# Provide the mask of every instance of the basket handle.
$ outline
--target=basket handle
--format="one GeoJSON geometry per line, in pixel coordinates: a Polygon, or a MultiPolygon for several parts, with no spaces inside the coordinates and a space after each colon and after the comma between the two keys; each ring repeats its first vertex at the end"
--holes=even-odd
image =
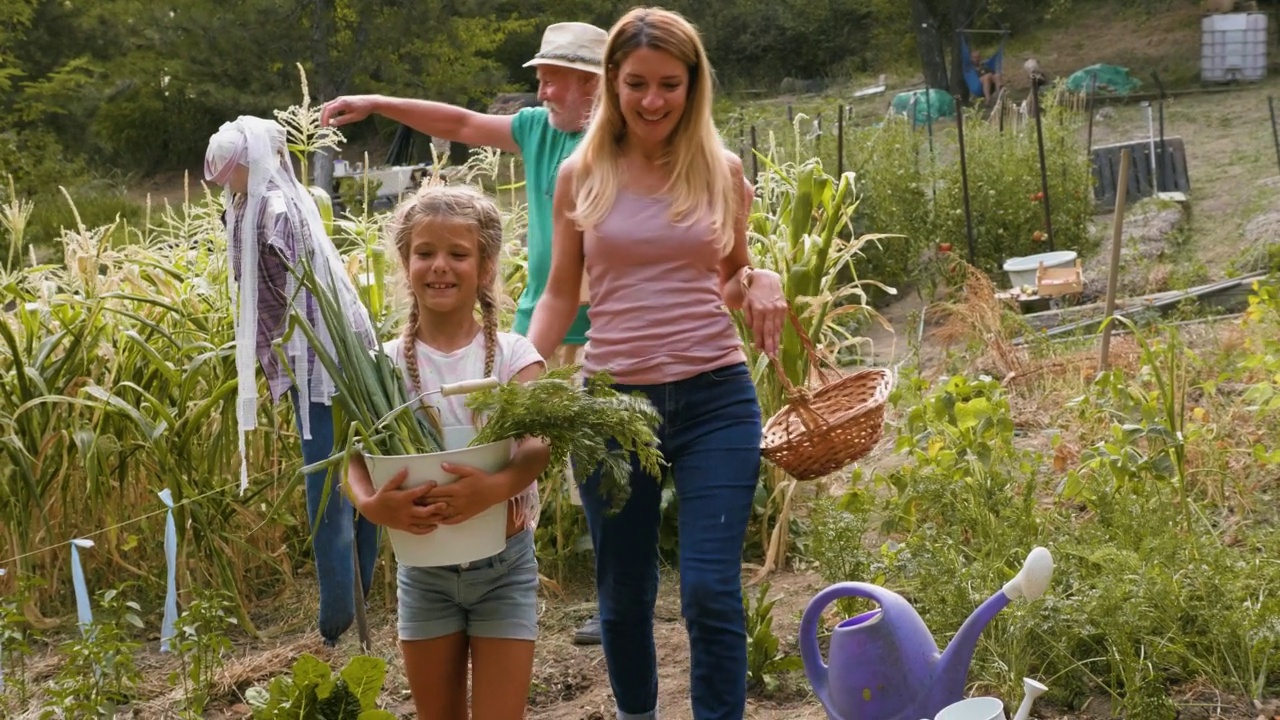
{"type": "MultiPolygon", "coordinates": [[[[801,324],[793,308],[788,308],[788,315],[790,322],[808,353],[810,370],[816,370],[823,384],[830,384],[833,380],[822,366],[824,362],[833,371],[838,372],[838,368],[834,363],[819,352],[801,324]]],[[[796,395],[803,392],[802,388],[799,392],[786,375],[781,363],[775,354],[768,357],[788,395],[796,395]]]]}
{"type": "MultiPolygon", "coordinates": [[[[813,410],[810,404],[807,387],[803,386],[798,389],[788,378],[782,364],[774,354],[768,357],[788,397],[788,402],[795,411],[807,431],[811,432],[827,424],[827,420],[813,410]]],[[[807,351],[810,360],[809,369],[817,371],[824,386],[832,381],[820,364],[819,360],[825,361],[833,370],[837,369],[835,365],[819,352],[800,323],[793,309],[789,308],[788,313],[789,319],[807,351]]]]}

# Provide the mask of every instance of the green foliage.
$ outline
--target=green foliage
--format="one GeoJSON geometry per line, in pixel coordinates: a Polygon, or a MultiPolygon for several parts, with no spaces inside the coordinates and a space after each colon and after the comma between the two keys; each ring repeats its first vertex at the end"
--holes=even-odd
{"type": "Polygon", "coordinates": [[[476,445],[503,439],[515,439],[528,436],[541,437],[550,443],[551,460],[539,483],[553,492],[559,491],[565,465],[572,457],[575,474],[584,477],[598,469],[601,473],[600,490],[615,510],[620,510],[629,496],[633,454],[638,457],[638,466],[656,482],[660,480],[665,463],[659,450],[656,432],[661,420],[657,411],[643,394],[618,392],[612,388],[613,380],[607,372],[595,373],[581,384],[574,378],[581,367],[572,365],[557,368],[530,382],[510,382],[471,394],[467,399],[467,406],[486,419],[471,444],[476,445]]]}
{"type": "MultiPolygon", "coordinates": [[[[1143,370],[1132,379],[1117,371],[1102,375],[1066,415],[1076,417],[1086,433],[1098,428],[1109,435],[1073,469],[1018,444],[1009,401],[999,384],[986,378],[948,377],[932,382],[906,372],[890,399],[902,414],[895,447],[908,457],[902,467],[874,478],[886,493],[877,509],[889,537],[865,574],[908,597],[936,636],[954,632],[980,603],[1011,577],[1033,545],[1050,546],[1057,566],[1048,595],[1037,603],[1013,603],[984,631],[969,678],[980,688],[1016,702],[1022,676],[1049,678],[1050,702],[1075,709],[1100,691],[1111,696],[1116,712],[1132,718],[1169,718],[1175,709],[1170,699],[1173,686],[1200,680],[1261,699],[1280,681],[1273,659],[1280,640],[1279,564],[1269,560],[1280,546],[1280,533],[1268,523],[1223,524],[1204,484],[1192,482],[1190,469],[1179,479],[1177,446],[1207,448],[1211,434],[1195,412],[1182,413],[1180,398],[1189,391],[1184,378],[1195,373],[1177,343],[1159,345],[1143,340],[1143,370]]],[[[838,533],[837,528],[814,527],[814,537],[838,533]]],[[[864,491],[854,490],[848,501],[861,503],[864,491]]],[[[835,520],[825,513],[814,525],[835,520]]]]}
{"type": "Polygon", "coordinates": [[[780,648],[779,640],[772,628],[774,606],[779,598],[767,599],[771,584],[766,582],[760,585],[754,600],[744,592],[744,611],[746,615],[747,655],[747,680],[749,688],[769,694],[777,689],[782,675],[804,669],[800,656],[786,653],[780,648]]]}
{"type": "MultiPolygon", "coordinates": [[[[934,168],[928,156],[927,136],[902,119],[892,118],[875,127],[846,128],[845,148],[850,168],[857,174],[858,208],[854,218],[854,227],[857,234],[882,235],[864,247],[857,265],[859,275],[875,279],[889,287],[902,289],[920,282],[926,276],[925,267],[919,259],[931,249],[935,236],[932,225],[933,215],[929,210],[933,187],[931,178],[934,168]]],[[[893,297],[875,285],[866,287],[871,302],[878,305],[893,297]]]]}
{"type": "Polygon", "coordinates": [[[34,650],[33,644],[38,638],[34,628],[22,612],[22,606],[30,597],[27,586],[19,585],[17,591],[0,598],[0,663],[3,667],[3,688],[0,688],[0,713],[14,712],[19,708],[28,707],[32,691],[31,680],[28,676],[28,661],[34,650]]]}
{"type": "Polygon", "coordinates": [[[93,623],[85,628],[83,636],[67,641],[61,648],[65,661],[46,691],[53,702],[42,711],[41,718],[70,717],[114,717],[116,709],[131,702],[142,676],[134,658],[141,646],[120,623],[126,623],[137,630],[144,627],[139,615],[141,609],[137,603],[125,599],[117,588],[99,592],[93,623]]]}
{"type": "MultiPolygon", "coordinates": [[[[872,555],[863,544],[869,528],[870,513],[873,508],[873,498],[861,489],[862,473],[856,470],[850,484],[850,490],[838,499],[823,494],[816,498],[810,508],[810,525],[805,538],[807,556],[813,561],[824,582],[828,584],[851,581],[873,582],[871,571],[872,555]]],[[[842,598],[837,601],[837,607],[842,616],[851,617],[859,612],[855,608],[861,601],[857,598],[842,598]]]]}
{"type": "MultiPolygon", "coordinates": [[[[1007,126],[1002,133],[997,124],[981,122],[976,112],[966,111],[964,133],[969,200],[975,247],[974,265],[1006,284],[1001,267],[1006,259],[1048,251],[1038,148],[1034,119],[1024,120],[1017,129],[1007,126]]],[[[1091,165],[1079,135],[1080,115],[1056,99],[1056,93],[1044,91],[1042,126],[1054,250],[1074,250],[1082,257],[1098,248],[1098,239],[1089,233],[1094,206],[1091,165]]],[[[939,241],[954,242],[955,250],[968,260],[967,237],[962,180],[958,160],[939,164],[937,191],[933,206],[934,230],[939,241]]],[[[955,126],[935,127],[935,132],[954,139],[955,126]]]]}
{"type": "Polygon", "coordinates": [[[172,646],[182,663],[182,670],[171,673],[169,679],[171,685],[181,685],[185,697],[184,709],[190,718],[202,718],[216,674],[223,665],[225,655],[231,651],[233,645],[225,633],[237,620],[227,612],[232,607],[228,594],[217,591],[212,591],[192,601],[178,619],[176,625],[177,636],[172,641],[172,646]]]}
{"type": "Polygon", "coordinates": [[[304,654],[294,664],[289,675],[275,677],[266,688],[257,685],[246,692],[246,700],[252,709],[254,720],[394,720],[395,715],[376,706],[386,675],[386,662],[378,658],[362,655],[354,657],[334,676],[331,666],[310,654],[304,654]]]}

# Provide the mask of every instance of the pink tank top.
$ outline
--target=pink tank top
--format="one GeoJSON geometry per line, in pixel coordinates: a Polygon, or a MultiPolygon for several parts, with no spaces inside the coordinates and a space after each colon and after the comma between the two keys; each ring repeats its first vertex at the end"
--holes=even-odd
{"type": "Polygon", "coordinates": [[[642,385],[672,382],[745,360],[739,336],[720,291],[718,271],[721,255],[709,221],[704,217],[679,226],[669,219],[669,200],[663,196],[642,196],[620,188],[612,209],[596,227],[584,233],[585,266],[590,279],[589,340],[584,359],[584,370],[588,375],[607,369],[618,383],[642,385]]]}

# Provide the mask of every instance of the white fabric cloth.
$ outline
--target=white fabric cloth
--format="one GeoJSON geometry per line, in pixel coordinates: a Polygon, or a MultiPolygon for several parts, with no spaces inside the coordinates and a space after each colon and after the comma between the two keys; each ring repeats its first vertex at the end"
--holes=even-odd
{"type": "MultiPolygon", "coordinates": [[[[302,235],[299,256],[309,262],[322,287],[335,288],[340,306],[364,308],[336,249],[326,233],[318,209],[307,188],[296,177],[288,155],[286,131],[277,121],[242,115],[234,121],[223,124],[210,140],[204,164],[205,178],[224,185],[224,207],[231,207],[233,197],[228,185],[238,164],[249,168],[244,215],[227,213],[228,261],[233,263],[232,240],[238,234],[237,217],[256,223],[269,185],[281,194],[286,205],[298,209],[302,217],[296,219],[302,235]]],[[[241,243],[239,283],[234,272],[228,272],[228,283],[235,314],[236,365],[238,382],[237,415],[241,461],[240,492],[244,492],[248,485],[245,433],[257,426],[256,338],[258,323],[258,227],[241,235],[249,241],[241,243]]],[[[285,355],[290,358],[303,399],[311,385],[307,337],[296,329],[284,344],[285,355]]],[[[293,300],[295,310],[305,315],[308,293],[299,291],[300,282],[290,273],[284,295],[293,300]]],[[[317,364],[321,393],[311,399],[329,403],[334,390],[333,380],[322,365],[317,364]]],[[[321,344],[332,353],[332,341],[327,327],[321,321],[315,329],[321,344]]],[[[303,437],[310,439],[309,413],[302,413],[303,437]]],[[[372,338],[372,320],[364,310],[362,317],[372,338]]]]}

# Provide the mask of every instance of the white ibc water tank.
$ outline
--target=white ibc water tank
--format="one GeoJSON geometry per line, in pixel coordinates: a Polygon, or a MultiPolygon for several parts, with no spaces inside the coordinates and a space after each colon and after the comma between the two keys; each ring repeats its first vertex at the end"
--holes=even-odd
{"type": "Polygon", "coordinates": [[[1202,21],[1202,43],[1201,82],[1218,83],[1237,81],[1259,81],[1265,78],[1267,67],[1268,16],[1263,13],[1230,13],[1203,16],[1202,21]]]}

